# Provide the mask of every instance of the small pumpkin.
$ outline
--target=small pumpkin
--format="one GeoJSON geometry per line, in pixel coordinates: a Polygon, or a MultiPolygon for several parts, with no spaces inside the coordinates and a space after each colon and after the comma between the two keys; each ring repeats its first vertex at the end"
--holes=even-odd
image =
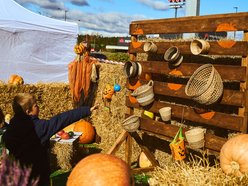
{"type": "Polygon", "coordinates": [[[146,153],[142,152],[141,153],[139,156],[139,166],[142,168],[144,168],[152,166],[152,164],[145,154],[146,153]]]}
{"type": "Polygon", "coordinates": [[[236,176],[241,176],[245,173],[248,172],[248,134],[240,134],[230,139],[222,146],[220,154],[220,165],[224,173],[229,174],[227,175],[232,174],[236,176]]]}
{"type": "Polygon", "coordinates": [[[14,74],[12,75],[11,75],[8,81],[9,84],[16,85],[20,85],[24,84],[24,81],[22,77],[18,75],[14,74]]]}
{"type": "Polygon", "coordinates": [[[76,132],[82,132],[82,134],[79,138],[79,143],[86,144],[93,142],[95,138],[95,130],[91,123],[90,123],[87,121],[82,119],[80,120],[79,121],[74,123],[74,126],[73,131],[76,132]]]}
{"type": "Polygon", "coordinates": [[[114,185],[119,186],[130,186],[132,183],[131,174],[130,169],[126,162],[125,162],[121,159],[113,155],[97,153],[98,154],[94,154],[90,155],[83,159],[78,163],[76,165],[72,170],[68,178],[67,182],[67,186],[110,186],[114,185]]]}

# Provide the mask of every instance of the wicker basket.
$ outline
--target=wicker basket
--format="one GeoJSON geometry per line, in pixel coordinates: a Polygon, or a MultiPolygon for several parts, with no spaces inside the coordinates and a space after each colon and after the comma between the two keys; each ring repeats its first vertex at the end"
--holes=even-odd
{"type": "Polygon", "coordinates": [[[157,52],[157,47],[155,43],[151,42],[146,42],[144,45],[143,50],[146,52],[157,52]]]}
{"type": "Polygon", "coordinates": [[[147,83],[149,84],[143,85],[134,90],[132,94],[131,95],[135,97],[136,97],[136,98],[138,102],[141,106],[146,106],[150,104],[154,101],[154,97],[153,86],[154,82],[151,80],[147,83]]]}
{"type": "Polygon", "coordinates": [[[206,129],[200,128],[193,128],[195,129],[191,129],[185,132],[185,136],[188,142],[190,147],[193,149],[201,148],[204,147],[205,140],[204,139],[206,131],[206,129]]]}
{"type": "Polygon", "coordinates": [[[127,131],[129,132],[133,132],[137,130],[138,129],[140,125],[140,121],[138,116],[133,115],[131,116],[130,116],[123,121],[122,124],[123,128],[127,131]]]}
{"type": "Polygon", "coordinates": [[[221,77],[217,71],[213,66],[212,64],[206,64],[201,66],[193,73],[186,85],[185,90],[186,95],[190,97],[194,100],[202,104],[209,105],[214,103],[217,102],[220,98],[223,92],[223,83],[221,77]]]}

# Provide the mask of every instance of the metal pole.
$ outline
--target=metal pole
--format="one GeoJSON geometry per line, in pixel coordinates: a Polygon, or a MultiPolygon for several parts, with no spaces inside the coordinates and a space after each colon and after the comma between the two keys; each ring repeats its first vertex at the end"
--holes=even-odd
{"type": "Polygon", "coordinates": [[[235,9],[235,13],[239,12],[238,11],[238,7],[232,7],[235,9]]]}
{"type": "Polygon", "coordinates": [[[179,8],[175,7],[175,18],[177,18],[177,9],[179,8]]]}
{"type": "Polygon", "coordinates": [[[66,17],[67,19],[66,14],[68,11],[67,10],[63,10],[65,11],[65,18],[64,16],[66,22],[66,17]]]}

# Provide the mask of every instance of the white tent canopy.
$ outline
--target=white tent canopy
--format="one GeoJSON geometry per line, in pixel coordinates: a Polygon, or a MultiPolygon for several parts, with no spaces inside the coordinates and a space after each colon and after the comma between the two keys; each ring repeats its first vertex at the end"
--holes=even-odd
{"type": "Polygon", "coordinates": [[[50,82],[68,82],[68,70],[67,66],[70,61],[72,61],[75,56],[73,48],[76,43],[78,32],[78,25],[75,23],[66,22],[53,19],[31,12],[18,4],[12,0],[0,0],[0,76],[0,80],[7,82],[11,74],[18,74],[24,78],[25,83],[50,82]]]}

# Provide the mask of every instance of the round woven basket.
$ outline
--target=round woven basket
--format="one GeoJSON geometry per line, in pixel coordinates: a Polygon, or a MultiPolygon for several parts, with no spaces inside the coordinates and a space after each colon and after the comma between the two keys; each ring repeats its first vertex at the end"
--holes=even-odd
{"type": "Polygon", "coordinates": [[[146,106],[150,104],[154,101],[154,97],[153,86],[154,83],[151,79],[148,83],[148,84],[143,85],[134,90],[132,94],[131,95],[135,97],[136,97],[136,98],[138,102],[141,106],[146,106]]]}
{"type": "Polygon", "coordinates": [[[137,130],[138,129],[140,125],[140,121],[138,116],[133,115],[131,116],[130,116],[123,121],[122,124],[123,128],[127,131],[129,132],[133,132],[137,130]]]}
{"type": "Polygon", "coordinates": [[[206,41],[201,39],[194,39],[191,43],[190,45],[190,49],[192,53],[192,54],[197,55],[202,54],[206,54],[208,53],[210,48],[210,44],[206,41]]]}
{"type": "Polygon", "coordinates": [[[141,97],[139,98],[144,97],[148,95],[153,94],[153,85],[154,83],[151,79],[148,83],[148,84],[143,85],[134,90],[132,94],[130,95],[135,96],[139,96],[141,97]]]}
{"type": "Polygon", "coordinates": [[[206,131],[206,129],[200,128],[193,128],[195,129],[191,129],[185,132],[185,136],[188,142],[190,147],[194,149],[200,148],[204,147],[205,140],[204,139],[206,131]]]}
{"type": "Polygon", "coordinates": [[[144,45],[143,50],[146,52],[157,52],[157,47],[155,43],[151,42],[146,42],[144,45]]]}
{"type": "Polygon", "coordinates": [[[206,64],[201,66],[192,74],[192,75],[186,85],[185,90],[186,95],[190,97],[194,100],[202,104],[209,105],[214,103],[218,101],[220,98],[223,92],[223,83],[221,77],[215,68],[214,68],[212,64],[206,64]]]}

